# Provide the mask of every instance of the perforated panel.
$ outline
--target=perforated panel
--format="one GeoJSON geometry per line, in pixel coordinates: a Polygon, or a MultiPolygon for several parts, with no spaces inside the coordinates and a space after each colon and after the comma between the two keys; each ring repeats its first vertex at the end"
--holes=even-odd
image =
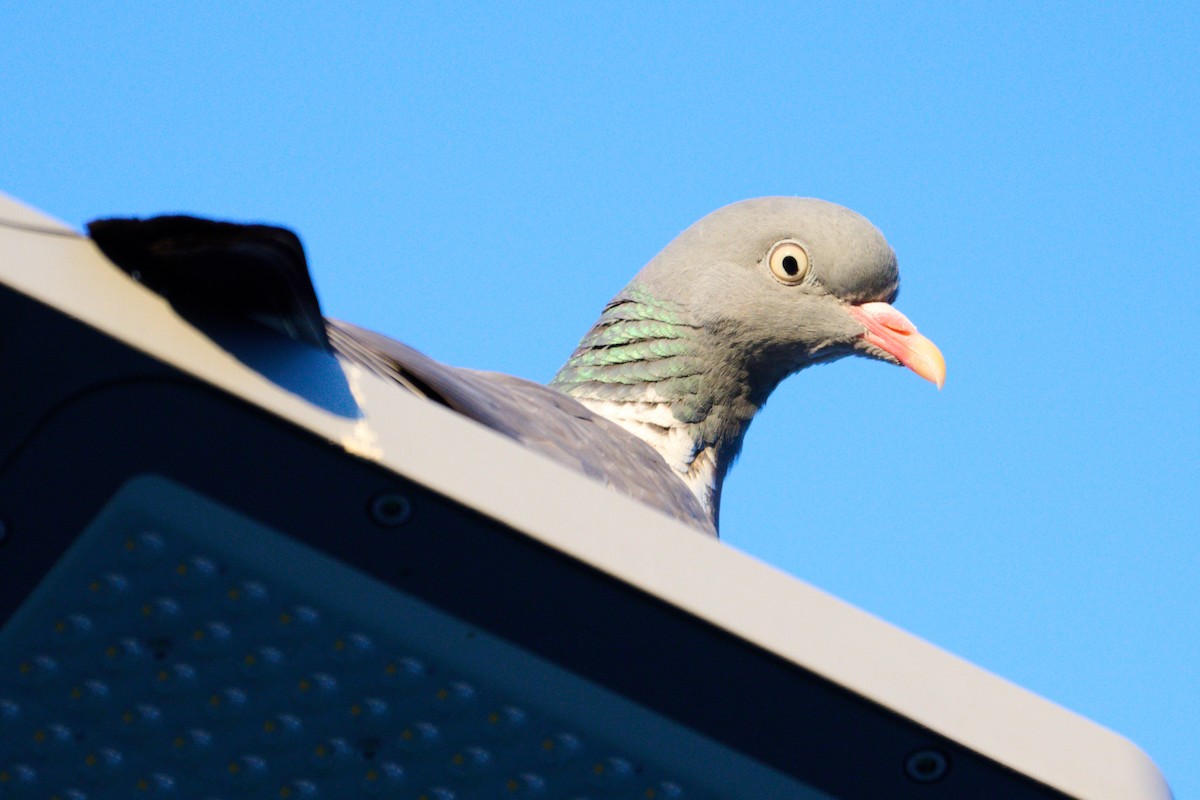
{"type": "Polygon", "coordinates": [[[0,634],[0,791],[21,786],[62,796],[121,797],[203,788],[211,796],[252,791],[279,797],[350,797],[361,791],[428,800],[539,797],[650,800],[783,797],[818,800],[825,797],[590,683],[460,621],[168,480],[143,476],[127,485],[52,570],[0,634]]]}

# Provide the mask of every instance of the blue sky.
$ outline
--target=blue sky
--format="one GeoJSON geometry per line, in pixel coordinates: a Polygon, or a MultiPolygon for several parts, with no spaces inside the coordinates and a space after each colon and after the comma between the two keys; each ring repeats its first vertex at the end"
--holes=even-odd
{"type": "Polygon", "coordinates": [[[1132,738],[1159,762],[1179,798],[1200,797],[1200,492],[1200,382],[1196,366],[1200,237],[1200,12],[1181,4],[861,4],[851,10],[799,4],[564,4],[551,8],[475,4],[35,3],[0,10],[0,188],[76,225],[96,216],[182,211],[287,224],[302,234],[326,312],[396,336],[447,362],[548,379],[608,298],[683,227],[726,202],[767,193],[818,196],[853,207],[877,223],[899,253],[904,284],[897,306],[944,350],[950,375],[941,395],[908,372],[859,359],[811,370],[787,382],[754,424],[723,499],[726,541],[1132,738]]]}

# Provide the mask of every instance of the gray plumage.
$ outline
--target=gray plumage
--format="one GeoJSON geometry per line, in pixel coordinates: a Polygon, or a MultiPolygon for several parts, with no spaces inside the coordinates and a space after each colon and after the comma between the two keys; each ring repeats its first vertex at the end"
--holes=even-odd
{"type": "Polygon", "coordinates": [[[95,221],[88,230],[113,262],[171,300],[183,313],[218,313],[264,323],[289,336],[327,349],[621,492],[649,504],[707,534],[716,535],[722,482],[739,451],[753,416],[782,379],[804,367],[855,353],[907,366],[940,386],[945,373],[940,353],[889,305],[898,291],[897,259],[880,232],[864,218],[843,207],[815,199],[779,197],[743,201],[718,210],[691,226],[648,263],[608,305],[548,387],[510,376],[447,366],[389,338],[343,322],[323,319],[309,284],[300,241],[287,229],[213,222],[189,217],[95,221]]]}

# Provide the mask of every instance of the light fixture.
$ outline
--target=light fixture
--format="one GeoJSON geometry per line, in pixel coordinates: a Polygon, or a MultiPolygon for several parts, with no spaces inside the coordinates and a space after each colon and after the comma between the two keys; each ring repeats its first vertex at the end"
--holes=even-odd
{"type": "Polygon", "coordinates": [[[714,541],[316,349],[254,325],[194,324],[108,263],[86,238],[10,200],[0,202],[0,797],[344,798],[370,795],[417,800],[483,800],[524,797],[569,800],[944,798],[1167,798],[1170,794],[1149,759],[1121,738],[714,541]]]}

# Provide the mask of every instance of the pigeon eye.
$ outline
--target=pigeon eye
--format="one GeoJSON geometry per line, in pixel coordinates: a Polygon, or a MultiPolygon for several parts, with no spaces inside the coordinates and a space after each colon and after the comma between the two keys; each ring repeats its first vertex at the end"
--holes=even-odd
{"type": "Polygon", "coordinates": [[[809,257],[805,248],[799,243],[792,241],[785,241],[776,244],[770,252],[769,257],[769,267],[774,277],[785,284],[796,284],[803,280],[809,270],[809,257]]]}

